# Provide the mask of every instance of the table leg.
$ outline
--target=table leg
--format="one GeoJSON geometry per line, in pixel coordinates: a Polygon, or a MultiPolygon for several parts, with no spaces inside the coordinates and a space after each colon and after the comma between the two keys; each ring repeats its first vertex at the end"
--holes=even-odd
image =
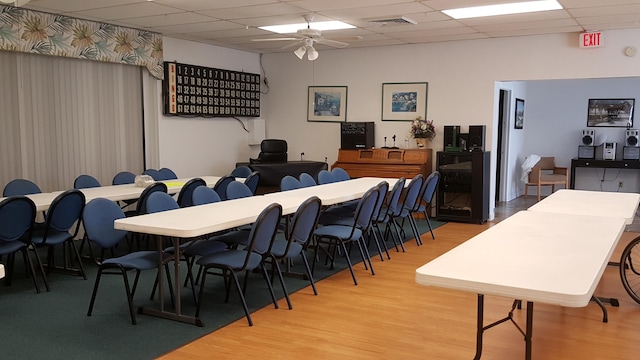
{"type": "Polygon", "coordinates": [[[532,356],[532,339],[533,317],[533,302],[529,301],[527,303],[527,319],[525,339],[526,344],[525,359],[527,360],[531,360],[532,356]]]}
{"type": "Polygon", "coordinates": [[[483,323],[484,299],[484,294],[478,294],[477,303],[477,324],[476,347],[476,352],[474,360],[479,360],[481,356],[482,350],[482,346],[484,327],[483,323]]]}

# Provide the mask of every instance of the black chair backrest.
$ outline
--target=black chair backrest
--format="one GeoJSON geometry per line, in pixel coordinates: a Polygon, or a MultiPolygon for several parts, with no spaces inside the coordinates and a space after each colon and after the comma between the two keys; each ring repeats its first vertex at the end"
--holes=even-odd
{"type": "Polygon", "coordinates": [[[182,188],[178,195],[177,202],[181,208],[193,206],[193,199],[192,201],[193,191],[199,186],[206,186],[206,182],[200,178],[194,178],[189,180],[188,180],[182,188]]]}
{"type": "Polygon", "coordinates": [[[244,183],[245,184],[249,187],[254,195],[256,194],[257,190],[260,180],[260,174],[258,171],[254,171],[246,177],[244,183]]]}
{"type": "Polygon", "coordinates": [[[146,201],[151,193],[158,191],[167,192],[167,185],[161,182],[156,182],[146,187],[142,192],[138,200],[136,207],[136,214],[141,215],[146,213],[146,201]]]}
{"type": "Polygon", "coordinates": [[[275,139],[266,139],[261,142],[261,151],[257,159],[250,159],[250,163],[278,163],[287,162],[288,160],[287,152],[288,150],[287,142],[285,140],[275,139]]]}
{"type": "Polygon", "coordinates": [[[216,183],[213,188],[213,190],[217,192],[221,200],[223,200],[223,201],[227,199],[226,194],[226,189],[231,182],[235,181],[235,177],[230,175],[226,175],[222,177],[221,177],[216,183]]]}
{"type": "Polygon", "coordinates": [[[48,235],[51,229],[62,232],[69,231],[75,237],[78,231],[80,222],[85,204],[85,196],[80,190],[72,189],[59,194],[52,202],[46,214],[46,223],[43,243],[45,243],[48,235]],[[74,230],[70,231],[74,225],[76,225],[74,230]]]}

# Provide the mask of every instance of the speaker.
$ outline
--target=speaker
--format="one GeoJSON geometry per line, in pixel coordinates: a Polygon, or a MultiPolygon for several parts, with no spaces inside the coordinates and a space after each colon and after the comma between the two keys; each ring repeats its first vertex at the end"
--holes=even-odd
{"type": "Polygon", "coordinates": [[[469,125],[469,131],[467,147],[469,151],[485,151],[485,139],[486,125],[469,125]]]}
{"type": "Polygon", "coordinates": [[[625,133],[625,146],[630,147],[640,147],[640,146],[639,140],[640,130],[634,129],[627,129],[625,133]]]}
{"type": "Polygon", "coordinates": [[[579,145],[578,148],[578,158],[581,159],[595,159],[595,146],[589,146],[579,145]]]}
{"type": "Polygon", "coordinates": [[[460,126],[444,126],[444,132],[443,130],[444,140],[444,151],[449,152],[456,152],[463,151],[459,144],[460,126]]]}
{"type": "Polygon", "coordinates": [[[581,145],[586,146],[595,146],[595,134],[594,130],[590,129],[583,129],[582,132],[581,145]]]}
{"type": "Polygon", "coordinates": [[[341,149],[369,149],[374,147],[374,122],[341,122],[341,149]]]}
{"type": "Polygon", "coordinates": [[[637,146],[624,146],[623,149],[623,160],[640,160],[640,147],[636,145],[637,146]]]}

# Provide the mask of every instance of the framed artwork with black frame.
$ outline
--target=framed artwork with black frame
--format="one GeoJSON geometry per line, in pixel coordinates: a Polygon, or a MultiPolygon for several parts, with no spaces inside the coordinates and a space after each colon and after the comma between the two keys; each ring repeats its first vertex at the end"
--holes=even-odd
{"type": "Polygon", "coordinates": [[[307,120],[313,122],[342,122],[346,121],[347,103],[347,86],[308,86],[308,116],[307,120]]]}
{"type": "Polygon", "coordinates": [[[416,82],[414,83],[382,83],[382,121],[412,121],[419,117],[426,120],[427,108],[427,102],[428,82],[416,82]]]}
{"type": "Polygon", "coordinates": [[[514,129],[523,129],[524,121],[525,100],[516,98],[515,105],[515,112],[514,116],[515,120],[514,125],[514,129]]]}
{"type": "Polygon", "coordinates": [[[617,99],[589,99],[588,106],[588,110],[587,127],[622,127],[629,128],[633,126],[633,118],[635,99],[625,98],[621,98],[617,99]]]}

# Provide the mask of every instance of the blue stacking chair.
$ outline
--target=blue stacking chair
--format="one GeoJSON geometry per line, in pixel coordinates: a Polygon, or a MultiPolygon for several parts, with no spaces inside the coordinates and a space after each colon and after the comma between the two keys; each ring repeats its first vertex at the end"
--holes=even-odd
{"type": "Polygon", "coordinates": [[[222,177],[216,182],[216,183],[213,188],[218,194],[221,200],[227,200],[226,193],[226,191],[227,187],[230,183],[235,181],[235,177],[230,175],[226,175],[222,177]]]}
{"type": "Polygon", "coordinates": [[[243,183],[238,181],[233,181],[228,184],[226,191],[226,196],[227,200],[236,199],[253,196],[253,193],[249,187],[243,183]]]}
{"type": "MultiPolygon", "coordinates": [[[[423,182],[423,178],[422,174],[418,174],[412,178],[412,179],[407,187],[406,192],[401,204],[397,208],[395,212],[391,215],[391,219],[394,223],[400,229],[400,233],[403,233],[402,228],[405,220],[408,220],[410,226],[416,241],[418,245],[422,245],[422,243],[415,219],[414,220],[412,210],[416,207],[416,203],[420,201],[423,182]],[[402,218],[402,224],[397,222],[402,218]]],[[[403,237],[399,240],[402,241],[403,237]]]]}
{"type": "Polygon", "coordinates": [[[158,170],[156,169],[145,169],[142,174],[151,176],[154,179],[152,180],[158,181],[169,180],[164,178],[166,177],[158,170]]]}
{"type": "Polygon", "coordinates": [[[38,185],[31,181],[26,179],[14,179],[5,185],[3,192],[3,197],[6,197],[20,195],[27,195],[40,193],[42,192],[38,185]]]}
{"type": "MultiPolygon", "coordinates": [[[[201,281],[195,317],[199,316],[202,306],[207,275],[213,270],[220,270],[223,276],[232,278],[242,303],[246,317],[250,326],[253,324],[244,295],[246,292],[247,278],[254,269],[260,268],[265,279],[275,308],[279,307],[268,275],[265,266],[265,261],[270,255],[273,242],[282,213],[282,207],[275,203],[268,206],[261,212],[250,230],[249,241],[246,247],[242,249],[232,249],[202,257],[196,263],[204,269],[201,281]],[[238,274],[245,272],[244,286],[240,286],[238,274]]],[[[225,302],[228,302],[232,281],[227,281],[226,295],[225,302]]]]}
{"type": "MultiPolygon", "coordinates": [[[[363,235],[366,233],[371,225],[373,213],[378,199],[379,188],[375,185],[363,195],[359,202],[355,212],[352,225],[348,226],[344,225],[329,225],[318,227],[314,232],[314,236],[316,240],[316,248],[314,254],[314,259],[317,258],[317,253],[322,244],[327,244],[326,254],[331,258],[331,268],[333,268],[338,247],[340,247],[345,257],[355,285],[358,285],[346,244],[352,245],[354,243],[358,246],[365,268],[371,270],[372,275],[376,275],[375,274],[368,252],[365,248],[366,246],[363,235]]],[[[315,267],[315,260],[312,267],[315,267]]]]}
{"type": "Polygon", "coordinates": [[[336,167],[331,170],[331,173],[336,181],[341,181],[348,180],[351,178],[350,177],[347,172],[343,169],[339,167],[336,167]]]}
{"type": "Polygon", "coordinates": [[[202,186],[206,186],[206,182],[200,178],[192,178],[186,182],[179,192],[177,202],[180,208],[189,207],[193,205],[193,201],[192,196],[193,196],[193,192],[197,187],[202,186]]]}
{"type": "Polygon", "coordinates": [[[398,228],[392,220],[392,214],[396,213],[401,205],[400,200],[402,194],[405,186],[406,180],[403,176],[396,181],[396,182],[387,197],[386,202],[380,210],[377,217],[374,217],[372,225],[381,237],[383,242],[385,242],[385,247],[390,235],[396,250],[398,253],[398,244],[391,229],[393,227],[399,239],[399,244],[405,253],[405,249],[403,239],[401,236],[398,228]],[[381,224],[386,224],[384,236],[380,227],[381,224]]]}
{"type": "Polygon", "coordinates": [[[100,187],[101,185],[99,181],[97,179],[90,175],[82,174],[84,175],[79,175],[74,181],[74,189],[82,189],[87,188],[100,187]]]}
{"type": "Polygon", "coordinates": [[[299,176],[299,180],[302,186],[303,187],[317,186],[317,183],[314,178],[310,174],[306,173],[301,173],[299,176]]]}
{"type": "Polygon", "coordinates": [[[134,173],[127,171],[121,171],[115,175],[112,181],[112,185],[113,185],[134,184],[136,175],[134,173]]]}
{"type": "Polygon", "coordinates": [[[330,171],[326,170],[321,170],[318,174],[318,184],[326,184],[336,182],[336,178],[332,175],[330,171]]]}
{"type": "Polygon", "coordinates": [[[281,179],[280,186],[280,190],[282,191],[286,191],[300,188],[303,186],[302,185],[299,180],[294,177],[290,175],[286,175],[281,179]]]}
{"type": "MultiPolygon", "coordinates": [[[[32,200],[24,196],[12,196],[0,202],[0,257],[7,255],[6,268],[5,285],[9,286],[12,283],[15,254],[19,251],[23,253],[23,257],[27,260],[31,277],[33,281],[37,293],[40,293],[33,262],[29,253],[29,248],[34,226],[34,222],[36,214],[36,207],[32,200]]],[[[37,256],[36,258],[41,275],[45,278],[44,270],[37,256]]]]}
{"type": "Polygon", "coordinates": [[[231,175],[238,178],[246,178],[253,172],[251,168],[247,166],[238,166],[229,174],[231,175]]]}
{"type": "Polygon", "coordinates": [[[439,171],[434,171],[428,176],[424,182],[423,189],[421,197],[414,208],[413,213],[422,213],[426,219],[429,230],[433,239],[435,239],[432,226],[430,220],[429,211],[433,203],[433,199],[435,195],[438,183],[439,183],[440,175],[439,171]]]}
{"type": "Polygon", "coordinates": [[[178,178],[175,172],[169,168],[164,167],[158,170],[159,174],[160,173],[163,178],[163,180],[171,180],[176,179],[178,178]]]}
{"type": "Polygon", "coordinates": [[[220,202],[221,200],[217,192],[216,193],[213,189],[206,186],[198,186],[193,190],[192,197],[192,202],[194,206],[202,205],[210,203],[220,202]]]}
{"type": "Polygon", "coordinates": [[[247,185],[254,195],[257,193],[258,186],[260,181],[260,173],[256,171],[254,171],[245,178],[244,184],[247,185]]]}
{"type": "MultiPolygon", "coordinates": [[[[97,198],[90,201],[86,206],[83,213],[83,218],[86,235],[91,245],[98,246],[101,254],[99,258],[93,257],[99,266],[91,298],[87,316],[91,316],[102,275],[119,275],[123,277],[132,325],[137,323],[133,304],[133,300],[141,271],[158,269],[158,253],[154,251],[137,251],[122,256],[104,259],[106,250],[111,250],[127,237],[128,231],[114,229],[114,221],[125,217],[121,208],[109,199],[97,198]],[[133,286],[129,286],[129,279],[127,273],[130,271],[135,271],[133,286]]],[[[167,279],[170,279],[168,270],[165,266],[167,273],[167,279]]],[[[171,291],[171,284],[169,280],[169,286],[171,291]]]]}

